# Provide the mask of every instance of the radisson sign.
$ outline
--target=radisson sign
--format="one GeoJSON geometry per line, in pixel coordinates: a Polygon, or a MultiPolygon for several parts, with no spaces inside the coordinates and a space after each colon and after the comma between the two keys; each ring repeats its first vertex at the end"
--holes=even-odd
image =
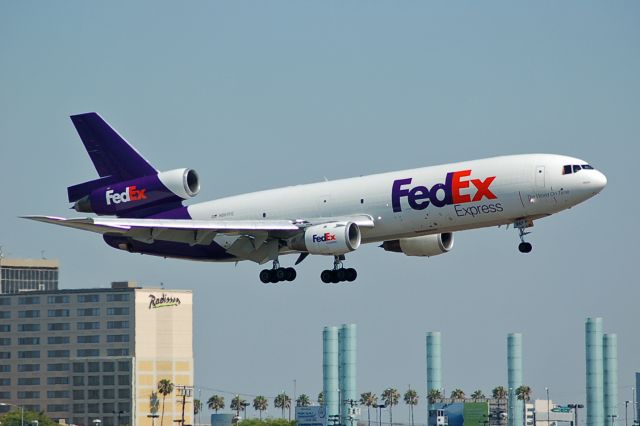
{"type": "Polygon", "coordinates": [[[156,309],[165,307],[178,306],[182,303],[178,297],[168,296],[164,293],[159,297],[155,296],[157,295],[149,294],[150,301],[149,304],[149,309],[156,309]]]}

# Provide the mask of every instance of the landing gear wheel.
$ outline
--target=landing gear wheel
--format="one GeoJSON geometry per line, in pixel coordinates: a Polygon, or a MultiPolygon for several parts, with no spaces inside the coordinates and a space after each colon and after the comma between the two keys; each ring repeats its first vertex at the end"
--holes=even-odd
{"type": "Polygon", "coordinates": [[[259,275],[260,281],[265,284],[269,283],[270,281],[270,270],[265,269],[261,271],[259,275]]]}
{"type": "Polygon", "coordinates": [[[342,282],[346,280],[347,274],[345,269],[343,268],[333,271],[338,282],[342,282]]]}
{"type": "Polygon", "coordinates": [[[297,273],[295,269],[291,267],[287,268],[285,268],[285,280],[290,282],[296,279],[297,273]]]}
{"type": "Polygon", "coordinates": [[[286,272],[285,268],[279,268],[275,269],[275,275],[278,282],[283,281],[286,279],[286,272]]]}
{"type": "Polygon", "coordinates": [[[328,270],[324,270],[321,274],[321,278],[322,282],[327,284],[332,282],[332,271],[328,270]]]}
{"type": "Polygon", "coordinates": [[[269,270],[270,283],[276,283],[279,281],[277,275],[277,269],[271,269],[273,270],[269,270]]]}
{"type": "Polygon", "coordinates": [[[351,282],[355,281],[355,280],[357,277],[357,272],[356,270],[352,268],[349,268],[345,270],[346,274],[346,281],[351,282]]]}
{"type": "Polygon", "coordinates": [[[532,251],[532,244],[527,242],[523,242],[519,244],[518,248],[521,253],[528,253],[532,251]]]}

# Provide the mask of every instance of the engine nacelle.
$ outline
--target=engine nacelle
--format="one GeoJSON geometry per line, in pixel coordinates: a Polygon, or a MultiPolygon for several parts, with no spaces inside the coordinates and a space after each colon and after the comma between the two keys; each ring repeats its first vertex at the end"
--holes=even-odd
{"type": "Polygon", "coordinates": [[[444,233],[440,234],[430,235],[409,238],[405,238],[397,240],[385,241],[382,246],[386,251],[401,252],[408,256],[433,256],[442,254],[450,251],[453,247],[454,239],[452,233],[444,233]]]}
{"type": "Polygon", "coordinates": [[[198,174],[193,169],[176,169],[171,171],[161,172],[156,175],[146,176],[123,182],[118,182],[92,190],[89,194],[77,200],[74,206],[75,210],[81,212],[91,212],[101,215],[119,215],[134,210],[172,203],[177,203],[197,195],[200,189],[198,174]]]}
{"type": "Polygon", "coordinates": [[[289,244],[292,249],[307,252],[311,254],[330,255],[341,255],[355,250],[360,246],[361,240],[361,234],[359,226],[355,223],[351,222],[337,222],[310,226],[304,230],[304,233],[292,239],[289,244]]]}

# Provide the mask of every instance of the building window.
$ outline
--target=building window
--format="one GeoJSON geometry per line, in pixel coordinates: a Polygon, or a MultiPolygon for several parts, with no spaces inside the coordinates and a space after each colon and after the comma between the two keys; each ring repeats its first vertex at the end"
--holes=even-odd
{"type": "Polygon", "coordinates": [[[20,399],[40,399],[40,392],[38,391],[18,391],[17,395],[19,400],[20,399]]]}
{"type": "Polygon", "coordinates": [[[99,308],[81,308],[77,309],[77,316],[99,316],[100,312],[99,308]]]}
{"type": "Polygon", "coordinates": [[[66,331],[70,330],[70,324],[68,323],[49,323],[48,326],[48,331],[66,331]]]}
{"type": "Polygon", "coordinates": [[[47,391],[47,398],[53,399],[56,398],[69,398],[71,393],[67,390],[49,390],[51,391],[47,391]]]}
{"type": "Polygon", "coordinates": [[[47,385],[68,385],[69,383],[69,378],[70,377],[67,376],[63,377],[48,377],[47,380],[47,385]]]}
{"type": "Polygon", "coordinates": [[[86,383],[90,386],[99,386],[100,384],[99,376],[88,376],[88,383],[86,383]]]}
{"type": "Polygon", "coordinates": [[[11,393],[8,391],[0,391],[0,400],[10,400],[11,398],[11,393]]]}
{"type": "MultiPolygon", "coordinates": [[[[130,413],[131,409],[130,404],[129,402],[119,402],[118,405],[118,410],[126,413],[130,413]]],[[[126,424],[129,423],[124,421],[125,417],[123,417],[123,424],[126,424]]]]}
{"type": "Polygon", "coordinates": [[[38,337],[20,337],[22,338],[18,338],[18,345],[39,345],[40,343],[40,338],[38,337]]]}
{"type": "Polygon", "coordinates": [[[129,375],[119,375],[118,378],[118,385],[121,386],[127,386],[131,384],[131,380],[129,375]]]}
{"type": "Polygon", "coordinates": [[[115,384],[115,376],[111,375],[107,376],[103,376],[103,386],[114,386],[115,384]]]}
{"type": "Polygon", "coordinates": [[[67,404],[48,404],[47,407],[47,411],[50,412],[65,412],[69,411],[69,405],[67,404]]]}
{"type": "Polygon", "coordinates": [[[113,413],[115,410],[115,404],[113,403],[103,403],[103,412],[106,413],[113,413]]]}
{"type": "Polygon", "coordinates": [[[18,385],[21,386],[33,386],[40,385],[40,378],[38,377],[32,378],[28,378],[20,377],[22,378],[18,378],[18,385]]]}
{"type": "Polygon", "coordinates": [[[78,349],[76,352],[78,357],[98,357],[99,355],[99,349],[78,349]]]}
{"type": "Polygon", "coordinates": [[[76,373],[82,373],[85,371],[85,367],[84,363],[74,363],[73,366],[73,372],[76,373]]]}
{"type": "Polygon", "coordinates": [[[40,358],[40,351],[18,351],[18,358],[40,358]]]}
{"type": "Polygon", "coordinates": [[[103,389],[103,399],[115,399],[115,390],[113,389],[103,389]]]}
{"type": "Polygon", "coordinates": [[[129,342],[130,340],[129,335],[127,334],[122,334],[118,335],[108,335],[107,338],[107,342],[112,343],[118,343],[129,342]]]}
{"type": "Polygon", "coordinates": [[[115,363],[110,361],[106,362],[103,362],[103,372],[114,372],[115,370],[115,363]]]}
{"type": "Polygon", "coordinates": [[[128,356],[129,354],[129,349],[127,348],[118,348],[114,349],[107,349],[107,356],[115,356],[113,357],[120,356],[128,356]]]}
{"type": "Polygon", "coordinates": [[[49,350],[48,353],[48,357],[51,358],[67,358],[71,355],[69,350],[49,350]]]}
{"type": "Polygon", "coordinates": [[[77,329],[80,330],[92,330],[99,329],[100,327],[100,323],[98,322],[80,322],[78,323],[77,324],[77,329]]]}
{"type": "Polygon", "coordinates": [[[48,344],[69,344],[70,340],[69,336],[49,336],[47,339],[48,344]]]}
{"type": "Polygon", "coordinates": [[[11,352],[7,351],[0,351],[0,359],[11,359],[11,352]]]}
{"type": "MultiPolygon", "coordinates": [[[[75,403],[77,404],[73,404],[73,413],[76,414],[80,414],[85,413],[85,404],[79,404],[75,403]]],[[[83,400],[84,398],[84,391],[73,390],[73,399],[76,400],[83,400]]],[[[77,424],[81,424],[84,422],[80,421],[82,422],[76,423],[77,424]]]]}
{"type": "Polygon", "coordinates": [[[40,364],[20,364],[17,366],[18,372],[36,372],[40,371],[40,364]]]}
{"type": "Polygon", "coordinates": [[[40,300],[39,296],[29,296],[27,297],[19,297],[18,300],[18,304],[21,305],[27,305],[40,304],[40,300]]]}
{"type": "Polygon", "coordinates": [[[10,346],[11,344],[11,338],[0,338],[0,346],[10,346]]]}
{"type": "Polygon", "coordinates": [[[0,324],[0,332],[10,332],[11,330],[11,326],[8,324],[0,324]]]}
{"type": "Polygon", "coordinates": [[[97,403],[89,403],[91,404],[87,404],[87,412],[90,413],[99,413],[99,404],[97,403]]]}
{"type": "Polygon", "coordinates": [[[130,389],[126,388],[121,388],[119,389],[118,390],[118,398],[121,399],[127,399],[131,398],[131,393],[130,389]]]}
{"type": "Polygon", "coordinates": [[[0,306],[7,306],[11,305],[11,299],[9,298],[0,298],[0,306]]]}
{"type": "Polygon", "coordinates": [[[69,296],[65,295],[58,295],[54,296],[48,296],[48,303],[51,304],[56,304],[69,303],[69,296]]]}
{"type": "Polygon", "coordinates": [[[77,298],[78,303],[94,303],[99,302],[99,295],[97,294],[90,294],[86,295],[78,295],[77,298]]]}
{"type": "Polygon", "coordinates": [[[0,377],[0,386],[10,386],[11,384],[11,379],[9,378],[4,378],[0,377]]]}
{"type": "Polygon", "coordinates": [[[40,405],[38,404],[24,404],[23,406],[24,410],[29,411],[33,411],[37,412],[41,411],[40,409],[40,405]]]}
{"type": "Polygon", "coordinates": [[[107,324],[107,328],[110,329],[128,329],[129,327],[129,322],[127,321],[108,321],[107,324]]]}
{"type": "MultiPolygon", "coordinates": [[[[100,398],[100,396],[99,389],[91,389],[87,391],[87,399],[90,400],[99,400],[100,398]]],[[[90,412],[96,412],[91,410],[90,410],[90,412]]]]}
{"type": "Polygon", "coordinates": [[[69,313],[69,309],[54,309],[52,310],[48,310],[48,317],[69,317],[70,311],[69,313]]]}
{"type": "Polygon", "coordinates": [[[111,308],[107,308],[107,315],[111,316],[118,315],[129,315],[130,311],[129,312],[129,307],[115,307],[111,308]]]}
{"type": "Polygon", "coordinates": [[[119,293],[121,294],[108,294],[107,297],[107,301],[110,302],[128,302],[129,300],[129,294],[124,293],[126,294],[119,293]]]}
{"type": "Polygon", "coordinates": [[[39,332],[40,330],[40,324],[18,324],[18,331],[23,332],[39,332]]]}
{"type": "Polygon", "coordinates": [[[25,310],[23,311],[19,311],[18,313],[18,317],[21,318],[39,318],[40,316],[40,311],[38,310],[25,310]]]}
{"type": "Polygon", "coordinates": [[[67,363],[54,363],[52,364],[48,364],[47,367],[47,371],[69,371],[69,364],[67,363]]]}
{"type": "Polygon", "coordinates": [[[99,372],[100,370],[100,363],[98,362],[88,362],[88,372],[99,372]]]}
{"type": "Polygon", "coordinates": [[[122,372],[126,372],[130,371],[130,363],[127,361],[122,361],[118,362],[118,371],[122,372]]]}
{"type": "MultiPolygon", "coordinates": [[[[84,380],[84,376],[73,376],[73,385],[76,386],[84,386],[85,382],[84,380]]],[[[74,398],[75,400],[75,397],[74,398]]]]}
{"type": "Polygon", "coordinates": [[[11,317],[11,311],[0,311],[0,319],[10,319],[11,317]]]}
{"type": "Polygon", "coordinates": [[[7,364],[0,364],[0,372],[11,372],[11,365],[7,364]]]}
{"type": "Polygon", "coordinates": [[[82,344],[95,343],[99,343],[100,337],[100,335],[96,334],[95,335],[81,336],[77,336],[77,343],[82,344]]]}

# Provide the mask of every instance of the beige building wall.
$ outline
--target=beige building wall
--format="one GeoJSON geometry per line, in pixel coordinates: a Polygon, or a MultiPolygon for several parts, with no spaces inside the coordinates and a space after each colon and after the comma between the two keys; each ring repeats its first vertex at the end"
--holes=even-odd
{"type": "MultiPolygon", "coordinates": [[[[150,400],[152,392],[156,392],[158,382],[163,379],[170,379],[177,389],[165,399],[165,424],[173,424],[173,420],[181,420],[182,402],[177,387],[181,385],[193,387],[194,380],[192,307],[193,301],[191,292],[144,288],[135,290],[135,349],[134,386],[136,390],[133,409],[137,426],[152,426],[152,419],[147,416],[151,413],[150,400]]],[[[185,411],[185,425],[193,424],[193,396],[186,398],[185,411]]],[[[157,395],[160,402],[158,414],[162,412],[162,395],[157,395]]]]}

